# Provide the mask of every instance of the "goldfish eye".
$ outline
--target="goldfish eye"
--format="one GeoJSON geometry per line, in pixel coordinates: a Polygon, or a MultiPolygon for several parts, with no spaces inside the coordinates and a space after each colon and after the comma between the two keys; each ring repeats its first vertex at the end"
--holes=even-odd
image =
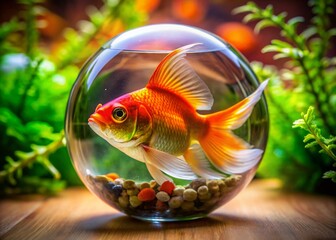
{"type": "Polygon", "coordinates": [[[121,107],[117,107],[113,109],[112,115],[113,119],[118,123],[121,123],[125,121],[127,117],[127,112],[125,108],[121,107]]]}

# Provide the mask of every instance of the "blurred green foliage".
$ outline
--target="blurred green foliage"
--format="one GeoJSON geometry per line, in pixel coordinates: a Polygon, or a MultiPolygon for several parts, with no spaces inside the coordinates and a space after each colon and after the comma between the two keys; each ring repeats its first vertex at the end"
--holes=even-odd
{"type": "Polygon", "coordinates": [[[3,23],[0,28],[0,86],[1,90],[0,99],[0,129],[1,139],[0,146],[1,150],[0,159],[0,194],[27,193],[35,192],[42,193],[56,193],[68,185],[79,184],[80,182],[72,167],[68,154],[64,146],[64,118],[68,96],[71,88],[79,72],[80,65],[107,40],[119,31],[143,24],[146,19],[146,15],[135,10],[135,0],[129,0],[120,1],[114,0],[104,0],[101,8],[90,6],[88,10],[88,20],[80,21],[78,29],[67,28],[64,33],[64,40],[55,52],[51,53],[43,47],[39,38],[38,17],[46,11],[43,7],[41,0],[20,0],[19,3],[23,5],[24,10],[8,22],[3,23]]]}
{"type": "Polygon", "coordinates": [[[328,51],[332,46],[332,38],[336,36],[336,29],[330,27],[335,5],[335,0],[316,0],[308,2],[314,15],[307,28],[299,32],[298,25],[306,20],[299,16],[286,20],[287,12],[275,14],[271,5],[263,9],[251,2],[234,10],[235,13],[249,13],[244,17],[244,22],[257,21],[254,31],[258,32],[267,27],[275,27],[280,30],[281,40],[275,39],[267,46],[263,48],[263,52],[275,52],[274,59],[282,59],[286,61],[282,69],[278,69],[273,66],[264,66],[260,63],[254,63],[253,67],[260,79],[271,79],[267,95],[271,120],[269,145],[262,164],[259,170],[260,175],[266,177],[276,177],[283,180],[285,189],[315,192],[321,191],[335,194],[335,185],[330,181],[321,177],[335,179],[335,171],[329,170],[332,166],[332,162],[336,160],[335,156],[336,114],[336,58],[328,56],[328,51]],[[302,132],[291,128],[303,128],[302,132]],[[308,110],[307,114],[299,114],[308,110]]]}

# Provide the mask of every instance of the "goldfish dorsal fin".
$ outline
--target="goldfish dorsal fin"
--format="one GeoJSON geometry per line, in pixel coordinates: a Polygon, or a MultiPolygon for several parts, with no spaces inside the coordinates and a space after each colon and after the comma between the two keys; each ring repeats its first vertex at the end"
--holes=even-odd
{"type": "Polygon", "coordinates": [[[185,58],[186,52],[193,47],[201,43],[195,43],[176,49],[167,55],[160,63],[153,74],[146,88],[158,88],[170,91],[182,97],[192,105],[195,109],[200,110],[207,110],[211,109],[214,100],[212,95],[210,91],[207,86],[200,78],[189,64],[185,58]]]}

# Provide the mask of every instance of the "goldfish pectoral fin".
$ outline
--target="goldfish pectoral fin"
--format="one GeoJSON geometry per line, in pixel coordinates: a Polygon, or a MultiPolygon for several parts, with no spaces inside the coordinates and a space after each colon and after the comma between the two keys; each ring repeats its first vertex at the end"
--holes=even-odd
{"type": "Polygon", "coordinates": [[[157,88],[169,91],[183,98],[192,105],[195,109],[200,110],[208,110],[212,107],[214,100],[212,95],[206,84],[203,82],[184,57],[185,57],[188,50],[197,45],[199,45],[199,43],[184,46],[180,48],[176,49],[167,55],[160,63],[153,74],[146,88],[157,88]]]}
{"type": "Polygon", "coordinates": [[[195,173],[200,176],[207,179],[214,179],[223,178],[223,174],[221,174],[212,169],[211,163],[209,161],[203,151],[203,150],[199,144],[192,144],[189,149],[185,152],[184,157],[187,162],[195,173]]]}
{"type": "Polygon", "coordinates": [[[166,175],[159,169],[150,163],[146,161],[146,166],[149,172],[153,178],[158,184],[162,185],[163,182],[168,181],[173,182],[171,178],[166,175]]]}
{"type": "Polygon", "coordinates": [[[233,134],[232,132],[215,129],[210,129],[206,137],[200,140],[200,143],[205,153],[208,158],[213,164],[217,168],[222,171],[229,174],[239,174],[247,171],[255,167],[261,158],[263,153],[263,151],[259,149],[254,149],[246,142],[233,134]]]}
{"type": "Polygon", "coordinates": [[[145,162],[145,157],[143,153],[144,151],[142,147],[138,146],[136,147],[119,147],[118,149],[126,154],[132,158],[141,162],[145,162]]]}
{"type": "Polygon", "coordinates": [[[144,145],[143,147],[146,153],[146,161],[152,165],[153,165],[165,173],[173,177],[181,179],[190,180],[196,179],[197,177],[192,170],[189,165],[185,161],[167,153],[149,147],[144,145]]]}
{"type": "Polygon", "coordinates": [[[251,114],[255,105],[260,99],[264,90],[268,83],[268,79],[267,81],[262,82],[255,92],[254,91],[251,95],[229,108],[219,112],[213,114],[207,115],[208,121],[210,122],[211,126],[217,128],[234,130],[240,127],[244,124],[251,114]]]}

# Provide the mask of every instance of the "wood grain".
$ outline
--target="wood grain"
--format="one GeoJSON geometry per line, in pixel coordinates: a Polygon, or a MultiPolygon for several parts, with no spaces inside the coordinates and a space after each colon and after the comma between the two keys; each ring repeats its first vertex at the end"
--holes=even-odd
{"type": "Polygon", "coordinates": [[[277,190],[275,182],[271,181],[254,181],[251,185],[229,203],[215,211],[206,218],[192,221],[167,223],[155,223],[145,222],[130,218],[111,208],[83,188],[74,188],[66,190],[56,197],[47,197],[36,196],[17,199],[4,199],[0,201],[0,239],[128,239],[153,239],[157,240],[170,239],[293,239],[336,239],[336,198],[328,196],[321,196],[293,193],[284,193],[277,190]]]}

